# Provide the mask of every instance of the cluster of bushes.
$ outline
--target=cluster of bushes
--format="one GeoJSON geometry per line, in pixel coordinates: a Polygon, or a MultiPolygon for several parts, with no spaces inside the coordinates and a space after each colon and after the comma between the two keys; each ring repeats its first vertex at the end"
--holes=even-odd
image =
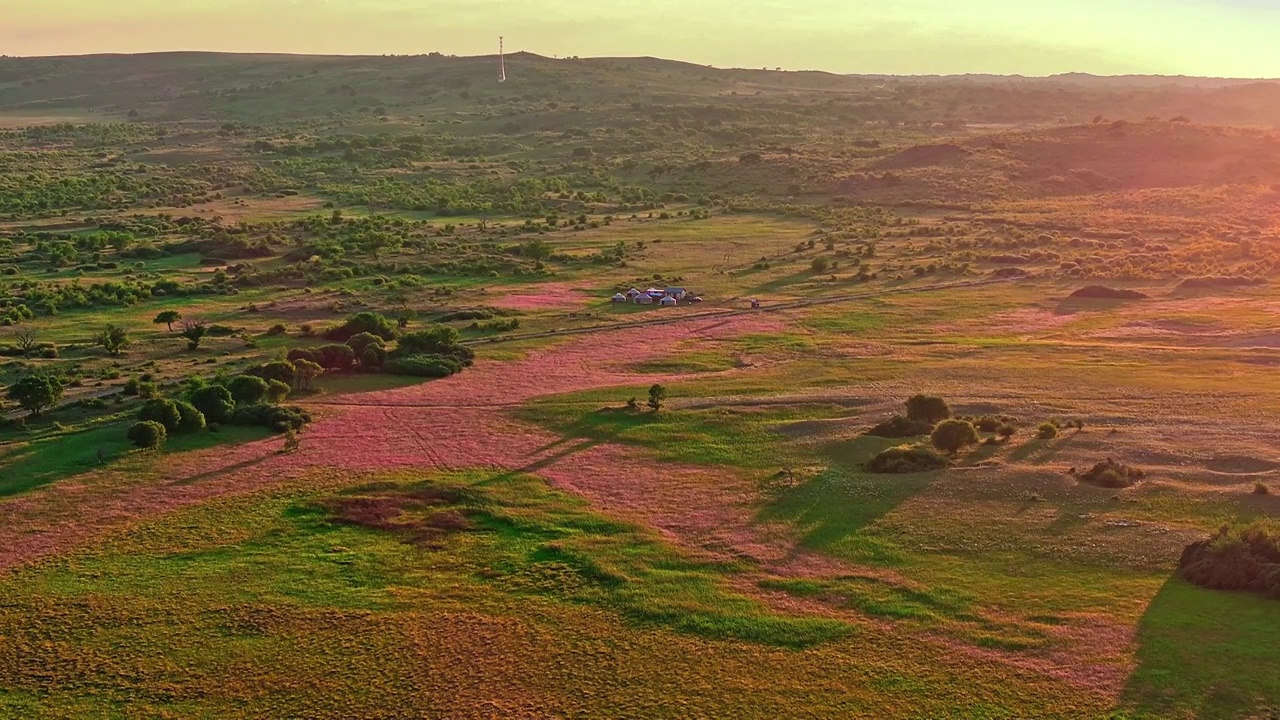
{"type": "Polygon", "coordinates": [[[952,412],[946,401],[941,398],[922,395],[917,395],[906,401],[906,415],[895,416],[888,421],[881,423],[870,430],[869,435],[893,439],[915,437],[930,434],[937,423],[952,417],[952,412]]]}
{"type": "Polygon", "coordinates": [[[128,438],[136,447],[147,449],[159,448],[170,435],[193,433],[206,428],[217,431],[219,424],[266,427],[279,434],[299,430],[312,419],[302,408],[280,406],[287,397],[291,386],[275,379],[268,380],[258,376],[247,374],[211,383],[195,380],[190,381],[184,399],[150,398],[140,409],[137,423],[128,430],[128,438]]]}
{"type": "Polygon", "coordinates": [[[297,376],[309,376],[306,382],[315,377],[314,368],[342,373],[358,369],[364,372],[381,372],[422,377],[439,378],[455,374],[474,361],[474,352],[460,343],[458,330],[440,324],[417,332],[398,334],[394,323],[378,313],[367,312],[351,316],[345,324],[326,333],[327,339],[339,341],[314,348],[295,348],[288,353],[286,362],[269,364],[252,373],[270,372],[273,379],[290,383],[288,365],[292,365],[297,376]],[[388,341],[397,340],[394,349],[388,350],[388,341]]]}
{"type": "Polygon", "coordinates": [[[1101,487],[1110,488],[1127,488],[1142,480],[1145,476],[1145,471],[1139,468],[1125,465],[1109,458],[1095,465],[1087,471],[1078,475],[1079,481],[1101,487]]]}
{"type": "Polygon", "coordinates": [[[1254,592],[1280,599],[1280,522],[1264,518],[1242,527],[1224,527],[1212,537],[1192,544],[1185,549],[1180,559],[1179,567],[1182,577],[1193,584],[1212,589],[1254,592]]]}
{"type": "Polygon", "coordinates": [[[886,449],[875,456],[866,466],[869,472],[884,474],[904,474],[926,472],[945,468],[949,466],[951,461],[947,457],[927,448],[904,446],[886,449]]]}

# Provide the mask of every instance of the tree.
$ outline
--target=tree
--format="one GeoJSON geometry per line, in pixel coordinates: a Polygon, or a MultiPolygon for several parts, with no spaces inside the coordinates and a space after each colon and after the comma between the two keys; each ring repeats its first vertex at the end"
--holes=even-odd
{"type": "Polygon", "coordinates": [[[33,417],[38,417],[43,411],[56,405],[63,396],[63,386],[55,379],[43,374],[32,374],[23,377],[8,388],[7,397],[16,402],[33,417]]]}
{"type": "Polygon", "coordinates": [[[660,384],[655,384],[649,389],[648,396],[648,406],[655,412],[659,411],[667,397],[667,392],[664,386],[660,384]]]}
{"type": "Polygon", "coordinates": [[[324,370],[319,364],[305,359],[300,359],[294,362],[295,370],[295,384],[298,389],[305,390],[310,390],[314,380],[322,374],[324,370]]]}
{"type": "Polygon", "coordinates": [[[830,264],[827,258],[819,256],[813,259],[811,266],[812,271],[816,273],[825,273],[829,268],[830,264]]]}
{"type": "Polygon", "coordinates": [[[167,437],[167,432],[165,426],[155,421],[141,421],[132,426],[127,433],[127,439],[139,449],[158,449],[163,445],[167,437]]]}
{"type": "Polygon", "coordinates": [[[288,454],[298,450],[300,444],[297,433],[291,428],[285,432],[282,453],[288,454]]]}
{"type": "Polygon", "coordinates": [[[24,356],[29,356],[32,351],[36,348],[37,342],[37,332],[33,329],[23,329],[14,334],[18,347],[22,352],[24,356]]]}
{"type": "Polygon", "coordinates": [[[192,406],[202,413],[208,422],[215,423],[223,423],[228,421],[235,408],[235,403],[230,391],[221,385],[209,385],[198,389],[191,394],[190,398],[192,406]]]}
{"type": "Polygon", "coordinates": [[[458,330],[449,326],[437,324],[427,329],[408,334],[401,338],[395,352],[396,356],[430,355],[447,355],[454,354],[460,347],[458,330]]]}
{"type": "Polygon", "coordinates": [[[948,454],[953,454],[964,448],[979,443],[978,431],[971,422],[960,420],[952,419],[941,422],[934,430],[931,439],[934,446],[939,450],[948,454]]]}
{"type": "Polygon", "coordinates": [[[182,415],[174,401],[160,398],[156,398],[148,401],[143,405],[138,414],[138,420],[145,422],[155,422],[161,424],[168,432],[177,433],[182,421],[182,415]]]}
{"type": "Polygon", "coordinates": [[[108,324],[95,340],[97,344],[104,348],[109,354],[115,356],[119,355],[122,349],[130,344],[126,330],[118,326],[112,324],[108,324]]]}
{"type": "Polygon", "coordinates": [[[388,341],[394,339],[396,335],[396,329],[394,323],[381,314],[372,312],[362,312],[349,317],[344,325],[330,330],[325,336],[330,340],[336,342],[344,342],[354,336],[364,333],[369,333],[388,341]]]}
{"type": "Polygon", "coordinates": [[[202,341],[208,335],[208,329],[205,323],[199,320],[187,320],[183,322],[183,329],[181,334],[188,342],[188,349],[194,351],[198,349],[202,341]]]}
{"type": "Polygon", "coordinates": [[[259,377],[270,382],[272,380],[291,385],[294,381],[296,373],[296,369],[293,363],[286,361],[281,361],[277,360],[258,367],[248,371],[249,374],[259,377]]]}
{"type": "Polygon", "coordinates": [[[175,401],[175,405],[178,410],[180,415],[180,419],[177,430],[181,433],[193,433],[206,428],[206,416],[190,403],[183,401],[175,401]]]}
{"type": "Polygon", "coordinates": [[[906,401],[907,417],[912,420],[929,423],[931,425],[952,417],[952,412],[947,403],[942,398],[922,395],[917,395],[906,401]]]}
{"type": "Polygon", "coordinates": [[[166,324],[169,332],[173,332],[173,323],[179,321],[182,317],[178,311],[172,310],[167,310],[159,313],[153,320],[153,324],[166,324]]]}
{"type": "Polygon", "coordinates": [[[369,345],[360,353],[359,360],[360,369],[366,372],[380,372],[385,365],[387,357],[387,352],[383,347],[376,345],[369,345]]]}
{"type": "Polygon", "coordinates": [[[248,375],[242,375],[234,378],[227,384],[227,388],[237,405],[251,405],[261,402],[268,392],[269,387],[267,381],[260,378],[248,375]]]}
{"type": "Polygon", "coordinates": [[[357,359],[354,351],[348,346],[344,344],[332,344],[319,347],[313,351],[317,362],[321,367],[327,370],[342,372],[350,371],[355,364],[357,359]]]}
{"type": "Polygon", "coordinates": [[[277,380],[273,379],[268,381],[268,386],[266,398],[269,403],[278,404],[286,400],[292,389],[291,385],[277,380]]]}
{"type": "Polygon", "coordinates": [[[380,337],[371,333],[365,332],[353,336],[345,342],[355,352],[357,356],[361,356],[369,346],[385,347],[385,341],[380,337]]]}

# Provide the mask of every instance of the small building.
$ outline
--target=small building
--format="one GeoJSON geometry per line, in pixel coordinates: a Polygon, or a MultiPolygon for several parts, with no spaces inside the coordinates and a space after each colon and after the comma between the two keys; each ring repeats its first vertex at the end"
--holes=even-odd
{"type": "Polygon", "coordinates": [[[664,296],[673,297],[678,301],[683,301],[687,294],[687,289],[680,287],[668,287],[663,290],[664,296]]]}
{"type": "Polygon", "coordinates": [[[621,293],[616,293],[611,299],[613,303],[620,303],[627,302],[628,299],[627,296],[621,293]]]}
{"type": "Polygon", "coordinates": [[[633,287],[625,293],[626,298],[633,301],[638,296],[642,294],[641,291],[633,287]]]}
{"type": "Polygon", "coordinates": [[[679,302],[674,296],[666,295],[659,301],[661,305],[666,306],[677,306],[679,302]]]}
{"type": "Polygon", "coordinates": [[[641,305],[650,305],[654,304],[654,298],[647,294],[641,293],[643,294],[638,295],[634,300],[635,303],[641,305]]]}

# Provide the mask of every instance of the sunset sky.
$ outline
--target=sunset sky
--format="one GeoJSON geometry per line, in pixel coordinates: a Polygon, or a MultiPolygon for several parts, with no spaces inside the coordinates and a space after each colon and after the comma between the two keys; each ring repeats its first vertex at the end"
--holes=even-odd
{"type": "Polygon", "coordinates": [[[1036,75],[1075,71],[1103,74],[1146,73],[1280,78],[1280,0],[590,0],[146,0],[0,0],[0,55],[35,55],[192,50],[360,54],[493,53],[499,33],[508,37],[508,48],[549,55],[612,56],[652,55],[726,67],[774,67],[872,73],[1016,73],[1036,75]]]}

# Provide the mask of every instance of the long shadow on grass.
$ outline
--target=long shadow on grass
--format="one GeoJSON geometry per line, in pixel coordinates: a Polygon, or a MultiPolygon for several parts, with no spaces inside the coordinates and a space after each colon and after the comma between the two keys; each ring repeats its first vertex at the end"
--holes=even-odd
{"type": "Polygon", "coordinates": [[[756,519],[763,522],[787,522],[802,532],[801,542],[806,547],[855,561],[893,564],[899,560],[899,552],[892,540],[861,532],[911,498],[922,492],[939,476],[938,472],[892,475],[873,474],[864,470],[863,463],[881,449],[901,442],[865,437],[856,440],[834,443],[824,449],[824,453],[835,460],[829,468],[797,485],[775,493],[774,499],[763,507],[756,519]]]}
{"type": "Polygon", "coordinates": [[[1192,717],[1208,720],[1244,717],[1275,717],[1280,708],[1280,606],[1280,602],[1257,595],[1202,589],[1175,577],[1170,579],[1151,601],[1137,628],[1137,667],[1130,676],[1119,707],[1136,718],[1192,717]]]}

